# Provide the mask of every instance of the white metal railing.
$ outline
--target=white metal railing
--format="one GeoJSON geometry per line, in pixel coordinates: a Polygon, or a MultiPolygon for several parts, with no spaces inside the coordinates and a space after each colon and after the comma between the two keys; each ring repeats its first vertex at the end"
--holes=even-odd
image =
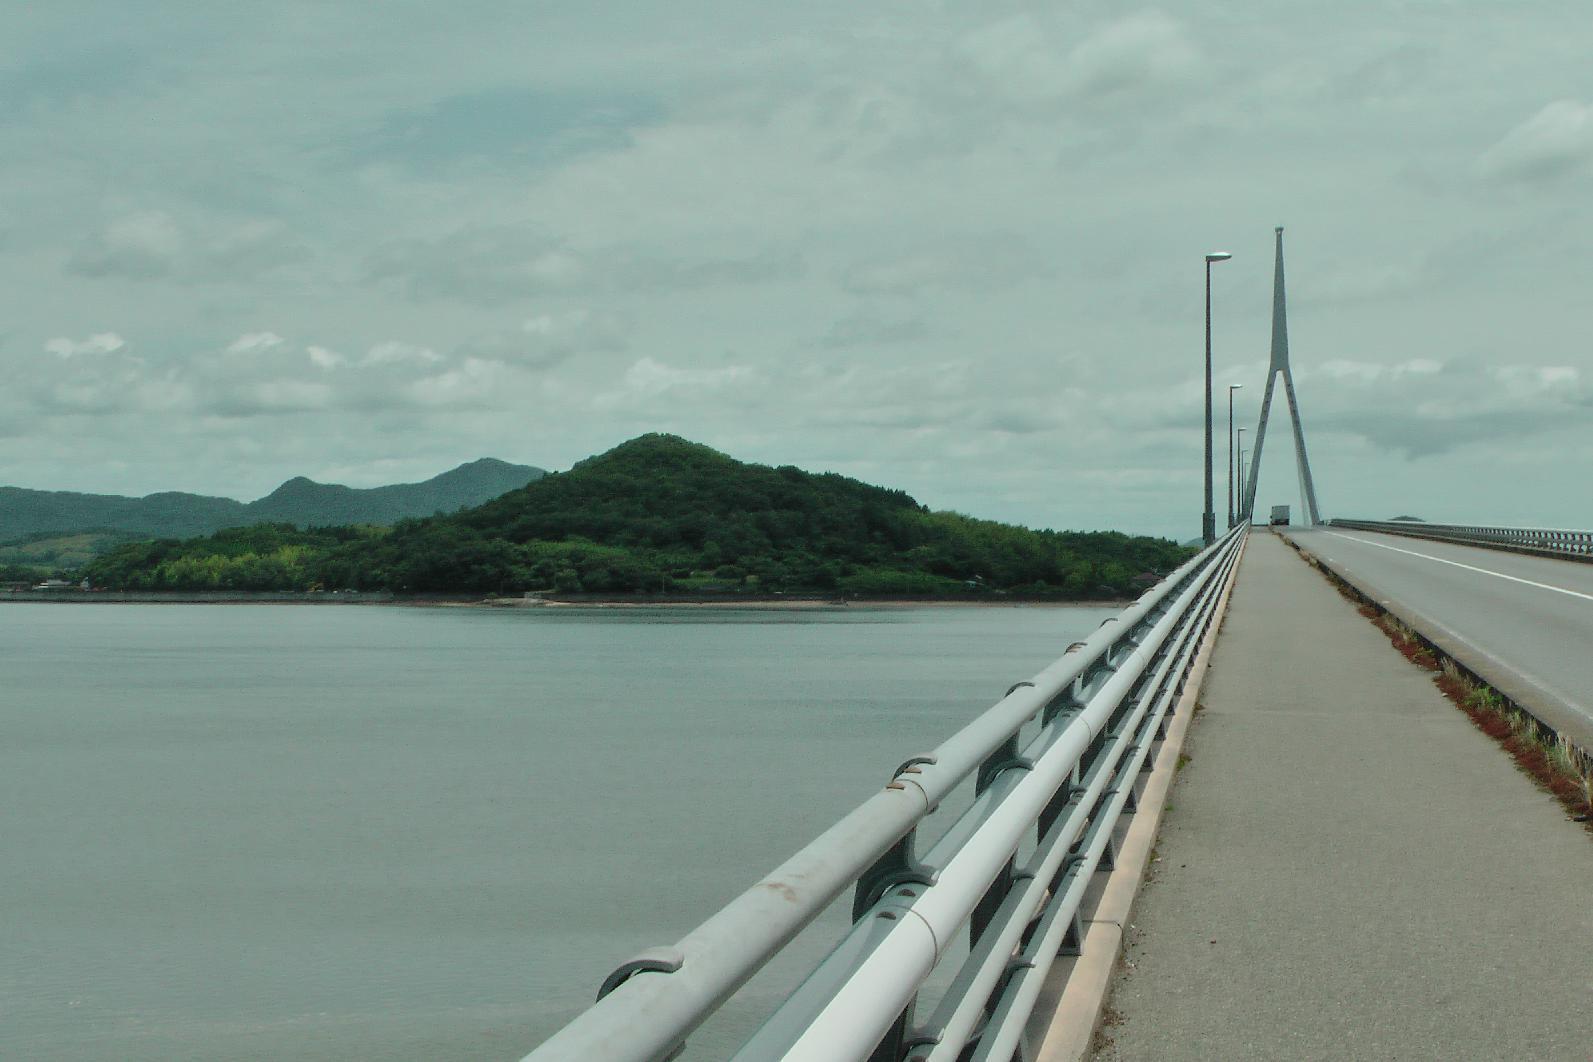
{"type": "Polygon", "coordinates": [[[1593,560],[1593,531],[1561,529],[1444,524],[1435,524],[1418,521],[1374,521],[1350,519],[1333,519],[1329,524],[1334,527],[1396,534],[1400,535],[1588,560],[1593,560]]]}
{"type": "Polygon", "coordinates": [[[1134,807],[1134,784],[1166,722],[1233,570],[1247,528],[1241,526],[1185,564],[1031,680],[1015,684],[1001,700],[927,755],[909,757],[885,788],[671,947],[653,948],[619,967],[603,984],[597,1002],[527,1056],[526,1062],[642,1062],[677,1056],[690,1034],[848,887],[854,890],[853,923],[847,934],[742,1048],[736,1059],[893,1060],[1011,1059],[1054,957],[1079,943],[1079,906],[1093,873],[1112,864],[1112,833],[1121,813],[1134,807]],[[915,852],[917,826],[959,783],[974,778],[975,801],[924,855],[915,852]],[[914,1014],[916,994],[965,926],[971,943],[943,998],[925,1021],[914,1014]]]}

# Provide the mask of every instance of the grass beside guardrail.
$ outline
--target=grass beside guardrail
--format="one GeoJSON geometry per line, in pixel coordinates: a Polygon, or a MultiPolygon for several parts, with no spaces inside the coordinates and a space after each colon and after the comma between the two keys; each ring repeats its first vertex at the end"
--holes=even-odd
{"type": "Polygon", "coordinates": [[[1444,659],[1435,682],[1446,696],[1463,710],[1478,728],[1501,744],[1524,772],[1530,775],[1585,823],[1593,813],[1593,762],[1564,737],[1547,728],[1492,687],[1470,675],[1451,659],[1444,659]]]}

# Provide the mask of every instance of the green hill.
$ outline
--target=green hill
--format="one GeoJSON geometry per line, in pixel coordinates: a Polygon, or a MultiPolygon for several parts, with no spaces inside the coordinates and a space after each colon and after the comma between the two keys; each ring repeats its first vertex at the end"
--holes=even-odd
{"type": "Polygon", "coordinates": [[[232,499],[167,491],[140,498],[0,487],[0,543],[9,543],[46,533],[58,535],[90,531],[128,532],[146,536],[181,537],[209,534],[224,528],[271,522],[310,526],[353,524],[390,524],[406,517],[424,516],[475,505],[522,486],[543,474],[540,469],[484,457],[422,482],[360,489],[295,477],[258,501],[244,503],[232,499]]]}
{"type": "Polygon", "coordinates": [[[837,475],[747,464],[678,437],[648,434],[479,506],[450,515],[399,522],[388,530],[350,528],[310,532],[272,525],[230,531],[207,539],[126,546],[86,571],[97,586],[149,588],[307,588],[314,585],[407,592],[508,593],[530,590],[603,593],[720,591],[927,595],[995,591],[1073,598],[1136,594],[1148,574],[1165,572],[1190,554],[1170,541],[1103,532],[1037,531],[926,509],[906,494],[837,475]]]}

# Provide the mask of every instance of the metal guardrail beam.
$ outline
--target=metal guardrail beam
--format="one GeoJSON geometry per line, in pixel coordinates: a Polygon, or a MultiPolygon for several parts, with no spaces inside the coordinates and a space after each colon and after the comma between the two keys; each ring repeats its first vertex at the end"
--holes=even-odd
{"type": "Polygon", "coordinates": [[[1376,521],[1352,519],[1332,519],[1329,526],[1341,528],[1386,533],[1593,562],[1593,531],[1562,529],[1443,524],[1436,524],[1413,521],[1376,521]]]}
{"type": "Polygon", "coordinates": [[[1007,1060],[991,1046],[1016,1040],[1056,950],[1074,923],[1085,886],[1097,865],[1110,865],[1111,830],[1123,808],[1132,806],[1134,780],[1173,703],[1248,529],[1240,527],[1188,562],[1029,681],[1015,684],[1001,700],[929,754],[909,758],[883,789],[672,947],[652,949],[620,967],[603,985],[598,1002],[526,1057],[526,1062],[646,1062],[678,1055],[687,1036],[847,888],[854,888],[854,927],[739,1053],[737,1059],[950,1059],[973,1044],[974,1056],[1007,1060]],[[947,996],[926,1025],[916,1024],[912,1006],[919,988],[964,925],[973,945],[947,996]],[[975,779],[975,802],[921,859],[915,852],[917,826],[957,785],[975,779]],[[1015,853],[1030,836],[1039,840],[1034,855],[1019,865],[1015,853]],[[1037,732],[1020,746],[1020,730],[1037,721],[1037,732]]]}

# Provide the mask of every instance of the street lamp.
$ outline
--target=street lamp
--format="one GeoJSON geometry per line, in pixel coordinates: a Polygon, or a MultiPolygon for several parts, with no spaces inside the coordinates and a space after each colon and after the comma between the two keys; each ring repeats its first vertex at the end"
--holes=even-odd
{"type": "Polygon", "coordinates": [[[1235,524],[1234,457],[1234,449],[1233,396],[1234,391],[1243,387],[1239,384],[1230,384],[1228,388],[1228,479],[1227,487],[1228,495],[1228,521],[1227,526],[1231,529],[1235,524]]]}
{"type": "Polygon", "coordinates": [[[1239,427],[1236,432],[1237,438],[1237,502],[1236,523],[1247,519],[1249,515],[1246,509],[1246,488],[1245,451],[1243,447],[1243,436],[1247,429],[1243,427],[1239,427]]]}
{"type": "Polygon", "coordinates": [[[1211,263],[1229,259],[1233,256],[1227,252],[1212,252],[1205,255],[1206,270],[1205,299],[1205,419],[1204,482],[1203,543],[1209,546],[1215,541],[1215,523],[1213,506],[1212,459],[1212,365],[1211,342],[1211,263]]]}

